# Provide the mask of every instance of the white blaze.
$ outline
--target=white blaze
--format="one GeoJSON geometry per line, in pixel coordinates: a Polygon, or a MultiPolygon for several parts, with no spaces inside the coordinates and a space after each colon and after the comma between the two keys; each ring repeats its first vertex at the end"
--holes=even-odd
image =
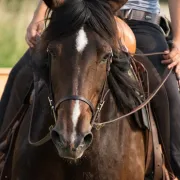
{"type": "MultiPolygon", "coordinates": [[[[88,40],[85,30],[84,32],[84,28],[82,27],[77,34],[76,41],[76,48],[79,53],[82,53],[87,45],[88,44],[88,40]]],[[[76,100],[75,103],[74,108],[72,114],[73,131],[71,137],[71,142],[73,143],[76,137],[76,128],[80,114],[81,113],[80,110],[80,104],[79,100],[76,100]]],[[[74,80],[75,92],[76,95],[78,95],[79,84],[78,83],[78,78],[80,74],[80,68],[79,70],[78,62],[76,62],[77,75],[74,80]]]]}
{"type": "Polygon", "coordinates": [[[84,30],[83,26],[79,31],[77,35],[76,42],[76,48],[78,52],[82,53],[88,43],[88,39],[85,31],[84,30]]]}
{"type": "Polygon", "coordinates": [[[76,128],[78,121],[78,119],[80,115],[80,105],[79,100],[76,100],[72,115],[73,128],[73,132],[71,137],[71,141],[74,142],[76,134],[76,128]]]}

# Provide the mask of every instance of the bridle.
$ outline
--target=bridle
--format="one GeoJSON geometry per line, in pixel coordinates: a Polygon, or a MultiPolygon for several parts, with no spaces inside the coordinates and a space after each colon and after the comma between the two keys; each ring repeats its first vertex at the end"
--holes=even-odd
{"type": "MultiPolygon", "coordinates": [[[[56,114],[57,109],[59,108],[61,104],[67,101],[77,101],[77,100],[87,104],[88,105],[92,113],[91,124],[94,129],[99,130],[103,127],[109,124],[122,120],[127,117],[135,113],[143,108],[148,104],[161,88],[164,84],[168,78],[172,71],[173,70],[169,70],[169,71],[160,84],[146,100],[141,104],[128,113],[119,117],[109,121],[100,123],[96,122],[103,107],[105,102],[106,98],[110,91],[110,89],[107,89],[107,79],[109,74],[113,56],[113,51],[107,60],[106,69],[106,77],[103,86],[101,94],[97,105],[95,109],[94,105],[89,100],[84,97],[76,95],[70,95],[62,98],[55,104],[54,104],[52,87],[51,78],[49,74],[49,85],[48,90],[49,88],[49,94],[48,99],[49,103],[55,123],[56,123],[57,119],[56,114]]],[[[32,142],[30,137],[31,125],[30,127],[28,140],[31,145],[36,146],[40,146],[51,140],[51,136],[50,133],[55,125],[51,125],[49,129],[50,132],[43,138],[40,141],[36,142],[32,142]]],[[[162,55],[164,53],[160,52],[155,52],[157,53],[143,54],[135,54],[133,55],[140,56],[148,56],[160,54],[162,55]]],[[[49,54],[47,55],[50,57],[53,55],[49,54]]],[[[51,59],[49,59],[49,60],[51,64],[51,59]]],[[[48,53],[50,52],[47,50],[48,53]]]]}
{"type": "MultiPolygon", "coordinates": [[[[49,103],[52,113],[55,124],[57,120],[56,113],[57,109],[59,108],[61,104],[67,101],[77,101],[77,100],[87,104],[88,105],[92,113],[91,124],[93,128],[95,122],[98,117],[99,113],[100,113],[103,106],[105,102],[105,99],[108,94],[110,90],[106,90],[107,84],[107,78],[110,71],[110,66],[112,62],[113,52],[111,52],[111,53],[107,60],[106,65],[106,77],[103,86],[100,98],[97,105],[97,108],[95,108],[93,104],[89,100],[82,96],[76,95],[70,95],[62,98],[58,100],[56,104],[54,102],[52,86],[51,78],[51,74],[49,73],[48,87],[49,93],[48,99],[49,103]]],[[[28,140],[31,145],[36,146],[40,146],[42,145],[51,139],[50,133],[52,130],[54,126],[55,125],[51,125],[49,128],[49,132],[50,131],[46,136],[39,141],[37,142],[32,142],[31,138],[31,128],[32,120],[31,118],[29,134],[28,140]]],[[[49,70],[51,66],[51,60],[52,56],[49,50],[47,49],[49,65],[49,70]]]]}
{"type": "Polygon", "coordinates": [[[111,53],[107,59],[106,66],[106,75],[104,83],[102,89],[101,93],[100,98],[98,101],[97,108],[94,107],[93,103],[89,100],[82,96],[76,95],[71,95],[64,97],[57,101],[57,102],[54,106],[53,96],[52,85],[50,81],[50,88],[49,86],[50,92],[50,96],[48,98],[50,106],[52,110],[52,113],[55,121],[56,123],[56,112],[58,108],[59,108],[61,104],[67,101],[77,101],[77,100],[87,104],[89,107],[91,111],[92,116],[91,120],[91,124],[93,128],[95,122],[98,117],[99,113],[100,113],[103,106],[105,102],[105,99],[108,94],[110,91],[108,88],[106,91],[107,83],[107,78],[109,74],[110,70],[110,66],[112,62],[113,54],[113,52],[111,52],[111,53]]]}

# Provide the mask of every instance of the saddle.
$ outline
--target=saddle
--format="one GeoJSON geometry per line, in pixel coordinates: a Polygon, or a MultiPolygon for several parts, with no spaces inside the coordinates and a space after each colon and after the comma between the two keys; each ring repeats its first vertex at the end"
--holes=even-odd
{"type": "Polygon", "coordinates": [[[125,51],[131,53],[129,54],[134,54],[136,51],[136,40],[134,34],[131,29],[124,21],[119,18],[115,16],[115,20],[117,25],[118,35],[119,39],[120,39],[125,51]]]}

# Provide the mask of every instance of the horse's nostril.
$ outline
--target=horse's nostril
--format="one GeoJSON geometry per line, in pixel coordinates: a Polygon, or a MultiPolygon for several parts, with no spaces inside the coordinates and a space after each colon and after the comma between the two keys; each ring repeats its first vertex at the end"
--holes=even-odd
{"type": "Polygon", "coordinates": [[[90,145],[92,142],[93,138],[93,134],[91,133],[89,133],[84,136],[84,140],[85,144],[90,145]]]}
{"type": "Polygon", "coordinates": [[[59,141],[59,137],[60,139],[59,134],[59,133],[54,130],[52,130],[51,134],[52,140],[59,141]]]}
{"type": "Polygon", "coordinates": [[[51,135],[51,137],[54,142],[59,143],[65,145],[65,141],[62,135],[57,132],[56,130],[52,130],[51,135]]]}
{"type": "Polygon", "coordinates": [[[72,151],[75,152],[76,152],[77,148],[72,148],[72,151]]]}

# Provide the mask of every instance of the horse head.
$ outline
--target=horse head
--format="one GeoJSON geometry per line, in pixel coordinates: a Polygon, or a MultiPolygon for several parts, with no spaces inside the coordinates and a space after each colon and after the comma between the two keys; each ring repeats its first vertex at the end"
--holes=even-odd
{"type": "MultiPolygon", "coordinates": [[[[50,69],[49,74],[50,84],[55,106],[56,116],[56,123],[51,132],[51,136],[60,156],[69,159],[77,159],[81,157],[86,149],[89,147],[93,139],[92,129],[93,121],[99,102],[104,95],[104,91],[107,87],[107,80],[112,60],[113,53],[119,54],[123,54],[120,48],[118,38],[120,31],[118,34],[117,21],[114,17],[114,11],[122,5],[122,1],[86,0],[66,1],[60,6],[57,2],[48,1],[46,2],[49,7],[53,9],[50,22],[42,37],[40,44],[40,51],[45,52],[47,48],[50,59],[50,69]]],[[[130,64],[125,57],[123,69],[130,64]]]]}

